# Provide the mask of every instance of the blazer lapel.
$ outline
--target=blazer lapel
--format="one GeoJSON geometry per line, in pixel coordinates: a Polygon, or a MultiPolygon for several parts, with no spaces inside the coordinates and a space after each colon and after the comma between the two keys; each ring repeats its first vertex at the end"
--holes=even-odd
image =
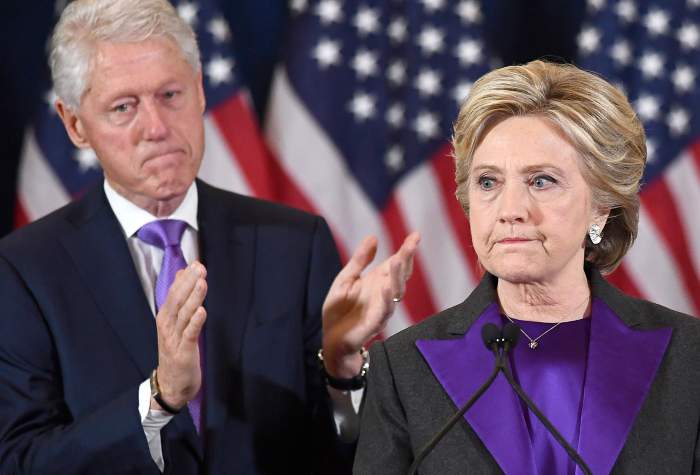
{"type": "Polygon", "coordinates": [[[207,269],[208,292],[205,302],[207,313],[204,342],[206,359],[205,378],[205,429],[209,430],[237,410],[229,389],[237,385],[235,378],[240,375],[240,358],[245,330],[249,316],[252,299],[256,234],[255,224],[243,220],[229,204],[231,199],[229,195],[217,198],[216,193],[221,193],[198,180],[199,200],[200,248],[203,262],[207,269]]]}
{"type": "MultiPolygon", "coordinates": [[[[466,420],[487,448],[498,464],[505,473],[537,474],[529,435],[519,400],[503,375],[499,374],[491,386],[465,415],[466,420]]],[[[483,324],[492,323],[501,326],[500,312],[496,303],[491,303],[460,339],[418,340],[416,344],[439,382],[458,408],[463,406],[474,393],[488,378],[495,365],[494,355],[483,345],[480,333],[483,324]]]]}
{"type": "Polygon", "coordinates": [[[616,313],[599,298],[593,298],[591,329],[581,420],[581,428],[578,451],[594,473],[609,473],[625,443],[628,434],[650,388],[670,340],[672,330],[668,328],[640,331],[627,326],[616,313]]]}
{"type": "Polygon", "coordinates": [[[107,201],[101,185],[89,192],[68,218],[74,227],[62,237],[62,244],[72,259],[85,285],[93,296],[95,304],[108,321],[137,368],[142,378],[147,378],[157,362],[157,338],[154,318],[146,299],[122,230],[107,201]]]}

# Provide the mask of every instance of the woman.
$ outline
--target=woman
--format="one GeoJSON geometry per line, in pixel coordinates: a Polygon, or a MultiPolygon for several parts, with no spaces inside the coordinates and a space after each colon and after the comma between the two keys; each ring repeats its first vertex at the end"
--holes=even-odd
{"type": "MultiPolygon", "coordinates": [[[[523,66],[507,67],[489,73],[476,82],[456,121],[454,139],[458,198],[470,222],[473,246],[486,273],[479,285],[465,301],[372,347],[370,373],[355,467],[355,474],[405,474],[418,452],[485,380],[494,366],[494,355],[482,344],[480,332],[485,323],[503,324],[511,320],[521,328],[521,341],[509,357],[515,378],[594,473],[700,473],[700,321],[666,308],[623,295],[600,276],[614,270],[636,237],[639,201],[638,192],[646,158],[644,131],[625,96],[599,77],[570,66],[535,61],[523,66]]],[[[477,473],[538,474],[574,474],[577,467],[534,415],[521,403],[502,375],[418,467],[421,474],[477,473]]]]}

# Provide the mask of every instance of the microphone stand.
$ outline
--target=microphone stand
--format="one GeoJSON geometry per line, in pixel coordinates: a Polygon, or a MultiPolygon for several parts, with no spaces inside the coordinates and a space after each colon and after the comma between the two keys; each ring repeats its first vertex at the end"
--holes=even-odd
{"type": "Polygon", "coordinates": [[[494,353],[496,361],[495,367],[487,380],[445,425],[442,430],[431,439],[420,451],[409,468],[408,475],[415,475],[419,465],[445,435],[464,415],[492,384],[499,372],[503,372],[506,379],[518,396],[536,416],[570,457],[581,469],[585,475],[592,475],[592,472],[580,456],[536,406],[513,377],[507,359],[507,354],[517,343],[519,332],[517,326],[509,322],[504,327],[502,333],[494,324],[486,324],[482,329],[482,337],[487,347],[494,353]]]}

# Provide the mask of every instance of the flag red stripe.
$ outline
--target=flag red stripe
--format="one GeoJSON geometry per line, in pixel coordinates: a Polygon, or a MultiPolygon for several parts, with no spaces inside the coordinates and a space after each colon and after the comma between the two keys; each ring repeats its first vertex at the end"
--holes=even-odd
{"type": "MultiPolygon", "coordinates": [[[[419,255],[414,258],[413,274],[407,283],[406,291],[404,297],[403,302],[412,321],[417,322],[437,312],[436,306],[430,293],[426,278],[419,255]]],[[[407,235],[408,234],[404,219],[401,214],[395,197],[393,196],[383,210],[382,215],[392,243],[393,249],[398,249],[407,235]]]]}
{"type": "Polygon", "coordinates": [[[446,143],[431,159],[431,163],[440,184],[440,192],[445,211],[453,227],[455,238],[463,252],[463,257],[468,264],[473,278],[477,282],[481,279],[483,272],[473,247],[469,225],[463,210],[460,205],[455,196],[456,189],[454,163],[452,156],[452,146],[446,143]]]}
{"type": "MultiPolygon", "coordinates": [[[[311,213],[318,214],[317,209],[285,171],[274,156],[264,141],[259,128],[243,95],[239,94],[225,101],[212,110],[211,114],[222,136],[231,150],[254,195],[260,198],[276,201],[311,213]]],[[[334,232],[337,247],[343,261],[347,260],[348,254],[337,234],[334,232]]]]}
{"type": "Polygon", "coordinates": [[[683,223],[667,184],[664,179],[658,179],[646,186],[641,194],[641,200],[644,207],[652,219],[657,230],[669,248],[686,289],[694,304],[696,314],[700,314],[700,282],[693,266],[683,223]]]}
{"type": "Polygon", "coordinates": [[[623,292],[629,295],[639,298],[645,298],[623,263],[622,263],[616,270],[605,278],[623,292]]]}
{"type": "Polygon", "coordinates": [[[16,198],[16,203],[14,211],[14,225],[15,229],[23,226],[29,223],[30,221],[26,212],[20,202],[19,195],[16,198]]]}

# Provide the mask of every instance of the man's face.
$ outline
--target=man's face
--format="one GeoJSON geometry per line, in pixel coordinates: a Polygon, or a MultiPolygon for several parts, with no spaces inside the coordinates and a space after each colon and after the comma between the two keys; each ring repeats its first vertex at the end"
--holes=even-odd
{"type": "Polygon", "coordinates": [[[202,115],[206,106],[199,72],[195,72],[174,42],[163,37],[135,43],[98,42],[92,61],[88,85],[77,111],[72,111],[59,101],[57,107],[72,140],[77,147],[94,149],[109,183],[121,194],[143,208],[158,209],[158,203],[181,200],[197,174],[203,154],[204,133],[202,115]]]}

